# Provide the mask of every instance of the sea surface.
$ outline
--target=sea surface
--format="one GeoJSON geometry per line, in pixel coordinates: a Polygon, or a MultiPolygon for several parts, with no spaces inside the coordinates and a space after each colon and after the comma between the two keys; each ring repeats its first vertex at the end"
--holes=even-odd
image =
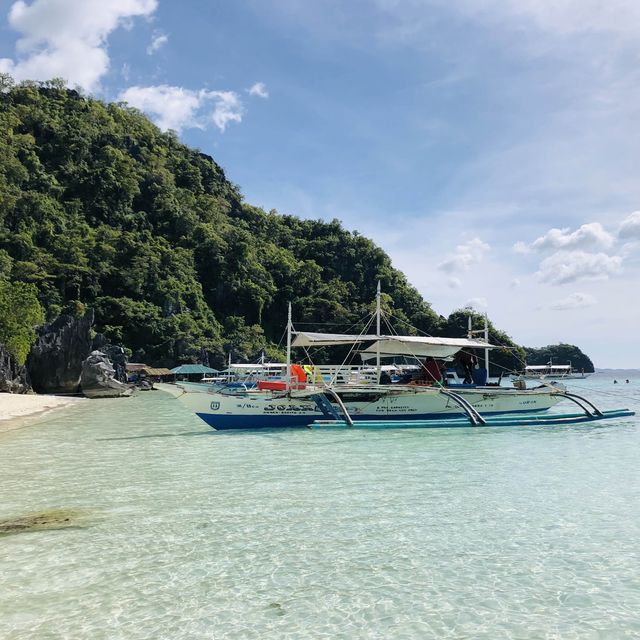
{"type": "MultiPolygon", "coordinates": [[[[636,418],[568,427],[355,431],[213,432],[164,392],[148,392],[129,399],[87,401],[69,411],[51,414],[24,428],[0,434],[0,521],[35,514],[55,513],[55,527],[0,536],[0,639],[78,639],[411,639],[444,638],[503,639],[599,639],[640,638],[640,420],[636,418]]],[[[614,385],[612,376],[598,375],[571,385],[605,408],[628,407],[640,411],[640,377],[614,385]]]]}

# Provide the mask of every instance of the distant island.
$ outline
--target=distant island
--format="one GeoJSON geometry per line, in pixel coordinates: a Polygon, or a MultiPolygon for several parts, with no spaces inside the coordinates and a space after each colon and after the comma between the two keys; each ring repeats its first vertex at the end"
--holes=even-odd
{"type": "MultiPolygon", "coordinates": [[[[245,361],[264,353],[267,358],[284,358],[283,332],[289,300],[292,304],[295,323],[308,329],[347,331],[371,311],[378,280],[382,282],[384,308],[398,330],[454,337],[466,334],[468,311],[458,310],[445,319],[432,309],[381,248],[357,232],[345,230],[339,221],[306,220],[261,209],[244,202],[240,188],[228,180],[222,168],[210,157],[181,143],[174,132],[163,132],[142,113],[123,104],[108,104],[67,88],[62,80],[15,83],[7,74],[0,74],[0,342],[23,363],[34,335],[33,325],[66,314],[81,318],[89,308],[95,313],[93,329],[111,343],[124,346],[133,360],[161,366],[198,361],[221,367],[231,352],[235,361],[245,361]]],[[[574,367],[594,371],[590,359],[573,345],[557,345],[538,350],[522,348],[489,322],[490,340],[506,348],[492,352],[493,375],[552,358],[559,364],[569,359],[574,367]]]]}
{"type": "Polygon", "coordinates": [[[545,365],[551,363],[558,365],[565,365],[570,364],[574,370],[590,373],[594,372],[594,366],[590,358],[580,350],[577,346],[563,343],[555,345],[550,345],[540,348],[533,348],[525,347],[526,361],[528,365],[545,365]]]}

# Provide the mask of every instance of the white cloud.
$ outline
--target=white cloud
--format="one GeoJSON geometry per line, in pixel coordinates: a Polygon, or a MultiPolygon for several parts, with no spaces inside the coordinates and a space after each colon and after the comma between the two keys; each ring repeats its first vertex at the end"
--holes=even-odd
{"type": "Polygon", "coordinates": [[[520,254],[526,254],[531,252],[530,246],[521,241],[517,241],[512,247],[514,252],[520,254]]]}
{"type": "Polygon", "coordinates": [[[269,96],[266,86],[263,82],[257,82],[247,90],[250,95],[252,95],[267,99],[269,96]]]}
{"type": "Polygon", "coordinates": [[[122,26],[127,27],[132,18],[151,15],[157,7],[157,0],[36,0],[30,4],[23,0],[16,0],[9,11],[9,25],[21,34],[16,45],[17,59],[0,58],[0,71],[9,73],[16,79],[46,80],[60,76],[72,84],[77,84],[88,90],[95,89],[101,77],[109,70],[109,58],[106,47],[108,36],[116,29],[122,26]]]}
{"type": "MultiPolygon", "coordinates": [[[[586,0],[486,0],[480,4],[496,8],[506,7],[516,17],[528,17],[539,27],[547,31],[562,34],[585,32],[611,32],[631,35],[640,33],[640,4],[635,0],[586,0]]],[[[462,0],[464,4],[477,5],[476,1],[462,0]]]]}
{"type": "Polygon", "coordinates": [[[584,249],[593,247],[604,248],[610,248],[614,242],[614,237],[604,229],[600,223],[596,222],[581,225],[576,231],[571,232],[569,228],[557,229],[559,228],[553,228],[544,235],[538,238],[528,247],[523,243],[515,243],[514,248],[518,245],[521,253],[524,252],[523,247],[536,251],[554,250],[563,249],[584,249]]]}
{"type": "Polygon", "coordinates": [[[621,224],[618,235],[623,239],[640,239],[640,211],[635,211],[625,218],[621,224]]]}
{"type": "Polygon", "coordinates": [[[486,298],[482,297],[475,297],[470,299],[466,302],[464,306],[467,307],[478,310],[479,309],[487,309],[488,305],[486,298]]]}
{"type": "Polygon", "coordinates": [[[552,284],[562,284],[591,279],[605,279],[622,272],[622,258],[618,256],[609,256],[603,253],[589,253],[581,251],[559,251],[541,262],[539,270],[536,274],[540,281],[552,284]]]}
{"type": "Polygon", "coordinates": [[[439,264],[437,268],[442,271],[452,274],[467,271],[473,266],[481,262],[485,253],[490,250],[490,246],[478,238],[475,238],[465,243],[457,246],[454,252],[448,256],[439,264]]]}
{"type": "Polygon", "coordinates": [[[211,119],[222,132],[230,122],[241,122],[244,111],[241,101],[236,93],[231,91],[208,91],[205,98],[214,100],[215,106],[214,110],[211,115],[211,119]]]}
{"type": "Polygon", "coordinates": [[[163,130],[172,129],[179,132],[184,128],[202,127],[197,120],[197,112],[201,104],[201,97],[199,93],[178,87],[163,85],[146,87],[134,86],[130,87],[120,94],[119,99],[149,114],[157,125],[163,130]]]}
{"type": "Polygon", "coordinates": [[[565,298],[550,305],[549,308],[553,310],[568,310],[588,307],[596,304],[597,302],[593,295],[575,292],[565,298]]]}
{"type": "Polygon", "coordinates": [[[509,285],[509,286],[511,289],[515,289],[519,287],[521,283],[519,279],[517,278],[513,278],[515,279],[512,279],[509,285]]]}
{"type": "Polygon", "coordinates": [[[168,41],[168,36],[160,32],[155,32],[152,37],[152,40],[146,50],[148,55],[152,55],[164,46],[168,41]]]}
{"type": "Polygon", "coordinates": [[[149,114],[162,130],[172,129],[178,132],[186,128],[196,128],[205,129],[209,121],[213,122],[222,132],[230,122],[241,122],[244,109],[236,93],[229,91],[213,91],[203,90],[195,91],[175,86],[160,85],[144,87],[136,86],[130,87],[120,94],[119,99],[149,114]]]}

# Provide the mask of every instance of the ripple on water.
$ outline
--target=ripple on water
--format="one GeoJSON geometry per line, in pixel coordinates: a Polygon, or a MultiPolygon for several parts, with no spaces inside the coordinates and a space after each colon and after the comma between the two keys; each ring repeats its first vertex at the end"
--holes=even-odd
{"type": "Polygon", "coordinates": [[[156,393],[123,400],[90,402],[66,415],[52,415],[32,427],[5,434],[0,441],[1,519],[65,508],[91,514],[88,527],[37,531],[0,538],[0,570],[3,592],[0,637],[17,638],[298,638],[631,638],[640,636],[640,564],[636,548],[640,532],[640,475],[636,459],[640,440],[635,418],[604,427],[364,432],[213,433],[168,396],[156,393]]]}

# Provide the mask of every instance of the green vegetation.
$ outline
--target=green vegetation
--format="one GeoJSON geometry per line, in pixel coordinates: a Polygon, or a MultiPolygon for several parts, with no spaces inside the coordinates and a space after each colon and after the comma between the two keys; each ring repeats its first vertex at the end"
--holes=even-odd
{"type": "Polygon", "coordinates": [[[222,169],[209,157],[181,144],[173,133],[163,133],[139,112],[124,105],[106,104],[65,88],[61,82],[13,84],[5,75],[0,80],[0,268],[12,281],[33,284],[49,319],[82,304],[96,309],[96,330],[132,349],[135,358],[162,365],[201,357],[203,350],[212,355],[212,364],[222,364],[229,348],[237,358],[253,356],[263,350],[274,355],[286,321],[287,301],[292,301],[296,322],[337,323],[333,328],[342,331],[365,316],[374,297],[377,278],[394,303],[393,316],[427,331],[436,331],[441,320],[393,267],[387,255],[364,236],[346,231],[339,222],[306,221],[262,210],[244,203],[238,188],[227,180],[222,169]]]}
{"type": "Polygon", "coordinates": [[[37,288],[32,284],[20,282],[10,283],[0,277],[0,344],[4,345],[15,358],[18,365],[23,365],[36,336],[34,326],[40,324],[44,321],[44,314],[37,297],[37,288]]]}
{"type": "MultiPolygon", "coordinates": [[[[289,300],[297,327],[345,332],[370,312],[377,282],[381,279],[386,312],[400,332],[410,325],[430,334],[463,335],[467,327],[459,313],[446,320],[435,313],[377,245],[355,232],[346,231],[337,219],[327,223],[268,212],[245,203],[237,187],[226,179],[224,172],[211,158],[180,143],[173,132],[163,133],[138,111],[121,104],[106,104],[66,88],[59,79],[43,83],[25,82],[15,85],[9,76],[0,74],[0,276],[38,298],[49,320],[63,311],[75,313],[89,306],[96,310],[96,330],[132,350],[134,359],[160,365],[200,359],[206,351],[212,365],[222,365],[229,350],[237,360],[253,357],[263,351],[276,358],[283,355],[282,336],[289,300]]],[[[508,338],[491,327],[492,337],[513,345],[508,338]]],[[[38,322],[37,311],[22,320],[38,322]]],[[[504,353],[504,360],[516,364],[513,355],[504,353]]],[[[26,336],[18,339],[20,354],[26,336]]]]}
{"type": "Polygon", "coordinates": [[[565,365],[570,363],[574,369],[583,370],[587,373],[594,372],[594,366],[590,358],[585,354],[576,346],[568,344],[561,343],[556,345],[551,345],[540,348],[525,348],[526,356],[526,361],[528,365],[545,365],[551,361],[555,364],[560,365],[565,365]]]}

